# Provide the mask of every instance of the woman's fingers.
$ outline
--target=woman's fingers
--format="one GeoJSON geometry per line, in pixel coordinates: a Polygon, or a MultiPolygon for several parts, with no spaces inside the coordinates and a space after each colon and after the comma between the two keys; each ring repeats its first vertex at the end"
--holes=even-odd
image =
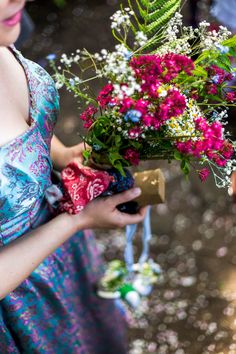
{"type": "Polygon", "coordinates": [[[147,209],[147,207],[146,207],[139,209],[138,213],[134,214],[131,215],[131,214],[122,213],[122,220],[123,226],[127,225],[136,224],[142,222],[145,216],[147,209]]]}
{"type": "Polygon", "coordinates": [[[114,206],[116,206],[120,204],[128,202],[136,198],[141,195],[141,189],[139,188],[133,188],[121,193],[119,193],[117,194],[110,197],[109,197],[112,202],[113,204],[114,202],[114,206]]]}

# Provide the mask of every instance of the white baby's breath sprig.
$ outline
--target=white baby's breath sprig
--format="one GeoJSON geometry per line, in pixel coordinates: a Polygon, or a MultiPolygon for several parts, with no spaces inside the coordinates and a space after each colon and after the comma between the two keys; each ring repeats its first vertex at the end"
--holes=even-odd
{"type": "Polygon", "coordinates": [[[148,38],[142,31],[138,31],[137,33],[136,31],[135,37],[134,46],[141,47],[145,45],[147,43],[148,39],[148,38]]]}
{"type": "Polygon", "coordinates": [[[131,17],[134,13],[131,9],[127,7],[127,8],[120,10],[116,11],[110,18],[112,22],[111,23],[111,29],[113,29],[119,32],[120,32],[122,28],[131,26],[131,17]]]}
{"type": "Polygon", "coordinates": [[[210,24],[208,22],[204,21],[199,24],[199,28],[195,29],[195,33],[199,35],[200,41],[200,45],[198,46],[204,50],[218,49],[222,42],[229,38],[231,34],[231,33],[226,27],[222,26],[220,26],[218,31],[214,30],[210,31],[209,28],[210,24]]]}

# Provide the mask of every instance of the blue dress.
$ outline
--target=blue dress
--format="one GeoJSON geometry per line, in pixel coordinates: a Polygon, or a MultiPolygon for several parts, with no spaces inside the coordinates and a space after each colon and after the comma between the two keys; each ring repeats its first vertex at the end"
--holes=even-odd
{"type": "MultiPolygon", "coordinates": [[[[126,326],[124,317],[116,303],[110,300],[103,300],[98,298],[95,293],[95,285],[102,273],[102,264],[93,235],[89,230],[74,235],[52,254],[43,261],[38,268],[13,291],[0,301],[0,354],[38,353],[45,354],[120,354],[127,353],[125,335],[126,326]]],[[[50,220],[52,216],[45,199],[45,192],[52,184],[51,178],[52,164],[50,157],[50,143],[57,117],[59,104],[58,95],[51,77],[38,65],[24,58],[19,52],[12,48],[12,52],[23,67],[28,81],[31,102],[30,111],[31,123],[27,131],[0,148],[0,247],[3,247],[26,233],[50,220]]]]}

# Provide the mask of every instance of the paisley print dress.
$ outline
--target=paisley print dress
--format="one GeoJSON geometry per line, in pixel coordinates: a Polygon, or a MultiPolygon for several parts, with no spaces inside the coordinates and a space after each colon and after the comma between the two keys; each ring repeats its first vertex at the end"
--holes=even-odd
{"type": "MultiPolygon", "coordinates": [[[[95,285],[102,273],[102,264],[93,235],[90,231],[84,231],[73,236],[45,260],[39,266],[22,284],[0,301],[0,354],[38,353],[43,354],[121,354],[126,353],[125,328],[125,321],[118,304],[110,300],[103,300],[98,298],[95,293],[95,285]]],[[[45,192],[52,184],[51,178],[52,164],[50,157],[50,143],[57,117],[59,101],[57,92],[52,79],[40,66],[26,59],[12,47],[12,52],[24,69],[27,79],[31,102],[30,109],[31,124],[25,132],[0,148],[0,248],[50,220],[52,216],[45,199],[45,192]]]]}

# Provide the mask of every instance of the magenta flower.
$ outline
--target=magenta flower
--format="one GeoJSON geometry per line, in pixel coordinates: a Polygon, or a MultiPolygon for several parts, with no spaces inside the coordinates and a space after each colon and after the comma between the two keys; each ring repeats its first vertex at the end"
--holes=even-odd
{"type": "Polygon", "coordinates": [[[164,54],[162,62],[162,66],[164,69],[165,74],[163,78],[164,82],[167,83],[177,77],[180,72],[184,71],[187,75],[192,75],[192,71],[194,70],[194,64],[192,60],[186,56],[184,55],[177,54],[171,53],[169,53],[165,55],[164,54]]]}
{"type": "Polygon", "coordinates": [[[139,99],[135,102],[134,109],[140,111],[143,115],[147,113],[148,105],[149,105],[149,101],[145,100],[141,98],[142,99],[139,99]]]}
{"type": "Polygon", "coordinates": [[[236,91],[232,91],[234,92],[227,92],[226,96],[226,100],[229,102],[233,102],[236,101],[236,91]]]}
{"type": "Polygon", "coordinates": [[[140,137],[141,133],[142,135],[142,129],[140,127],[137,127],[130,129],[128,133],[129,138],[131,139],[135,139],[139,137],[140,137]]]}
{"type": "Polygon", "coordinates": [[[80,119],[84,121],[84,127],[88,129],[92,125],[95,118],[95,114],[99,111],[98,110],[96,107],[89,105],[86,110],[80,115],[80,119]]]}
{"type": "Polygon", "coordinates": [[[167,96],[160,105],[157,110],[157,113],[159,118],[161,122],[163,122],[171,118],[172,117],[177,117],[183,114],[186,108],[186,100],[184,96],[177,90],[170,89],[167,96]]]}
{"type": "Polygon", "coordinates": [[[132,148],[130,148],[126,150],[123,156],[124,156],[124,159],[128,161],[131,165],[133,165],[137,166],[139,164],[140,158],[140,153],[136,150],[132,148]]]}
{"type": "Polygon", "coordinates": [[[129,110],[134,107],[135,102],[132,98],[128,97],[126,97],[121,101],[120,102],[120,107],[121,105],[120,111],[121,113],[125,113],[129,110]]]}
{"type": "Polygon", "coordinates": [[[98,101],[100,106],[103,108],[111,101],[112,101],[112,93],[114,89],[113,85],[111,84],[107,84],[107,85],[103,87],[103,88],[100,92],[98,97],[97,98],[98,101]]]}
{"type": "Polygon", "coordinates": [[[137,57],[133,57],[130,62],[130,66],[134,69],[136,77],[142,81],[145,81],[148,85],[149,86],[156,83],[156,82],[162,73],[163,71],[161,64],[161,57],[157,55],[144,55],[137,57]]]}
{"type": "Polygon", "coordinates": [[[210,173],[209,169],[208,168],[204,168],[198,171],[198,173],[199,177],[201,181],[201,182],[205,182],[208,177],[210,173]]]}

